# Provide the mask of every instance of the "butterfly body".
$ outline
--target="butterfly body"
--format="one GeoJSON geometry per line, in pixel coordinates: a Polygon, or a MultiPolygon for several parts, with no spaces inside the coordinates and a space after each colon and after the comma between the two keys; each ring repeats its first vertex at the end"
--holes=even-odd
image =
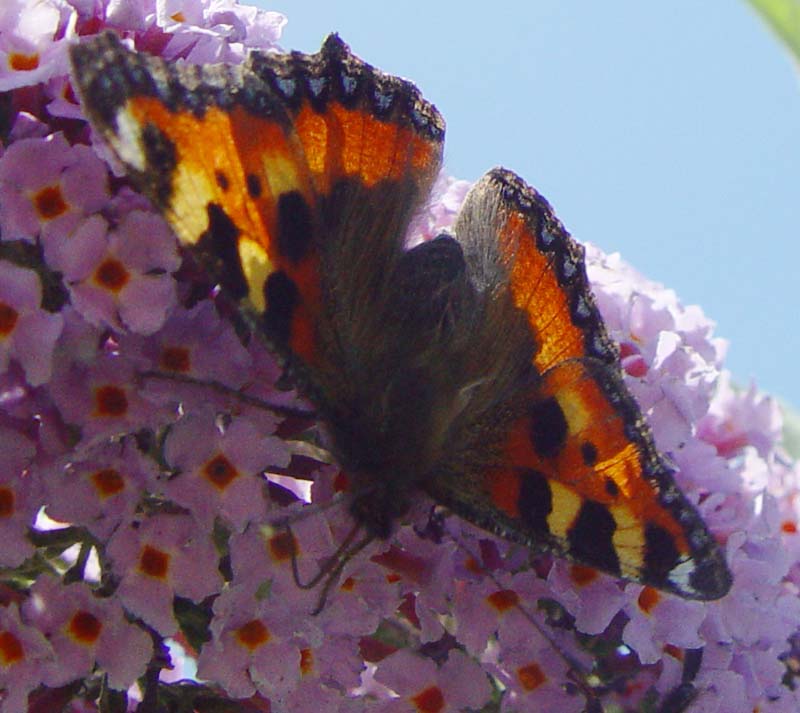
{"type": "Polygon", "coordinates": [[[731,580],[719,549],[694,508],[680,492],[620,374],[616,347],[608,336],[588,285],[581,247],[568,235],[545,200],[511,171],[495,168],[472,188],[450,233],[409,248],[405,237],[413,216],[427,198],[441,162],[444,123],[411,83],[383,74],[355,57],[338,37],[330,36],[317,55],[253,53],[244,66],[180,66],[127,51],[114,36],[103,35],[73,50],[75,77],[87,114],[139,187],[165,216],[183,244],[192,248],[226,292],[246,304],[264,334],[317,407],[330,433],[331,448],[351,483],[351,514],[369,536],[388,538],[420,490],[468,520],[505,538],[688,597],[706,599],[723,596],[731,580]]]}

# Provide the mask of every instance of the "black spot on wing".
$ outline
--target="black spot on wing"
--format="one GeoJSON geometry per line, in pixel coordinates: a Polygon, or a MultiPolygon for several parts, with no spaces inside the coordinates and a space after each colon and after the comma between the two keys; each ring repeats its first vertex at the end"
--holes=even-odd
{"type": "Polygon", "coordinates": [[[277,246],[282,256],[286,256],[291,261],[297,263],[305,257],[312,243],[313,233],[313,227],[311,211],[303,196],[297,191],[291,191],[280,195],[277,208],[277,246]]]}
{"type": "Polygon", "coordinates": [[[591,441],[585,441],[581,446],[581,453],[584,463],[588,466],[594,466],[596,463],[598,454],[596,446],[591,441]]]}
{"type": "Polygon", "coordinates": [[[520,482],[518,509],[521,518],[529,528],[538,534],[549,534],[550,530],[547,519],[552,510],[552,492],[546,477],[540,472],[533,470],[525,470],[519,474],[520,482]]]}
{"type": "Polygon", "coordinates": [[[215,173],[215,179],[218,186],[224,193],[230,188],[230,183],[227,175],[221,170],[217,170],[215,173]]]}
{"type": "Polygon", "coordinates": [[[568,425],[563,410],[554,396],[537,402],[530,407],[529,412],[531,418],[530,437],[533,447],[540,456],[547,458],[556,456],[564,445],[568,434],[568,425]]]}
{"type": "Polygon", "coordinates": [[[165,208],[169,203],[172,193],[172,179],[177,163],[177,150],[174,143],[154,123],[146,123],[142,129],[141,134],[142,147],[145,155],[146,171],[139,174],[139,181],[144,184],[145,189],[152,201],[161,209],[165,208]]]}
{"type": "Polygon", "coordinates": [[[260,178],[255,174],[249,173],[246,177],[246,185],[248,194],[251,198],[256,199],[260,197],[262,193],[262,186],[260,178]]]}
{"type": "Polygon", "coordinates": [[[593,566],[614,574],[620,574],[619,560],[612,540],[616,527],[616,522],[607,508],[600,503],[590,500],[585,500],[575,521],[568,531],[567,535],[570,547],[569,554],[582,563],[593,566]]]}
{"type": "Polygon", "coordinates": [[[300,293],[294,281],[283,271],[277,271],[270,274],[264,285],[264,293],[266,308],[263,318],[264,327],[267,334],[272,338],[282,343],[288,343],[291,333],[291,324],[293,313],[300,301],[300,293]]]}
{"type": "Polygon", "coordinates": [[[211,262],[211,271],[230,297],[240,300],[249,294],[248,285],[241,264],[238,248],[238,242],[239,230],[221,206],[215,203],[209,203],[207,207],[208,227],[198,241],[198,249],[206,262],[211,262]]]}
{"type": "Polygon", "coordinates": [[[667,584],[670,571],[677,565],[680,555],[671,534],[659,526],[649,522],[645,528],[645,546],[643,576],[645,580],[656,585],[667,584]]]}
{"type": "Polygon", "coordinates": [[[610,478],[606,478],[604,485],[605,490],[608,495],[612,497],[617,497],[619,493],[619,488],[617,484],[610,478]]]}

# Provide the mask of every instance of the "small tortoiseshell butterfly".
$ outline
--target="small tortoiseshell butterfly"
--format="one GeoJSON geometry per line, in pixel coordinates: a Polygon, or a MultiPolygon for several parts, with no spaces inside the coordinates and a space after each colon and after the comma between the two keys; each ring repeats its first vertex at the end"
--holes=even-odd
{"type": "Polygon", "coordinates": [[[570,237],[543,198],[508,169],[492,169],[470,190],[452,231],[408,250],[403,241],[414,213],[427,198],[441,165],[445,123],[412,83],[382,73],[357,58],[336,35],[330,35],[316,55],[252,53],[243,65],[192,66],[166,62],[127,50],[113,34],[103,34],[73,48],[74,77],[88,117],[126,167],[132,181],[161,211],[183,244],[193,247],[225,290],[259,316],[259,326],[316,406],[330,431],[333,452],[350,480],[350,511],[367,538],[388,538],[420,489],[464,519],[510,540],[689,598],[716,599],[727,593],[732,579],[721,552],[696,511],[677,488],[638,407],[622,381],[617,353],[591,296],[581,247],[570,237]]]}

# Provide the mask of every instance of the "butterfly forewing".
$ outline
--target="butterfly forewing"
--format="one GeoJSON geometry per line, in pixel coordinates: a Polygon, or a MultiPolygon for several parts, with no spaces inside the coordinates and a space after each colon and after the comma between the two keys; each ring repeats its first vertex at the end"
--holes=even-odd
{"type": "MultiPolygon", "coordinates": [[[[483,421],[509,418],[494,460],[483,467],[468,467],[463,474],[449,470],[426,486],[433,495],[467,518],[508,538],[571,558],[577,562],[693,598],[712,599],[727,593],[731,579],[721,553],[696,511],[675,486],[671,471],[657,451],[638,406],[624,384],[613,348],[589,290],[582,250],[565,231],[544,200],[513,173],[497,168],[479,182],[468,196],[455,227],[475,284],[493,300],[502,300],[509,291],[514,311],[523,313],[535,347],[531,369],[508,397],[509,408],[488,408],[483,421]],[[495,505],[493,511],[482,506],[487,500],[495,505]]],[[[512,315],[503,315],[502,322],[512,324],[512,315]]]]}
{"type": "Polygon", "coordinates": [[[413,179],[421,195],[425,195],[440,164],[444,123],[434,108],[422,98],[416,87],[410,83],[382,73],[355,57],[337,36],[331,34],[317,55],[307,55],[295,52],[289,55],[253,53],[247,61],[248,68],[282,98],[293,120],[295,131],[301,143],[318,192],[328,196],[343,177],[356,177],[368,188],[385,181],[398,182],[413,179]]]}
{"type": "Polygon", "coordinates": [[[339,38],[331,36],[317,55],[270,55],[254,53],[245,65],[178,65],[128,50],[114,34],[106,33],[72,49],[74,76],[89,117],[127,169],[133,181],[163,213],[183,243],[198,247],[232,297],[245,298],[262,315],[265,329],[272,342],[312,365],[323,356],[318,340],[334,301],[327,292],[341,287],[333,281],[347,276],[340,267],[323,262],[350,260],[355,244],[362,253],[368,240],[376,263],[401,250],[405,228],[419,200],[427,193],[439,167],[443,134],[441,118],[410,83],[382,75],[353,56],[339,38]],[[370,190],[379,193],[382,221],[370,229],[363,203],[376,201],[370,190]],[[357,222],[363,235],[346,230],[357,222]]]}

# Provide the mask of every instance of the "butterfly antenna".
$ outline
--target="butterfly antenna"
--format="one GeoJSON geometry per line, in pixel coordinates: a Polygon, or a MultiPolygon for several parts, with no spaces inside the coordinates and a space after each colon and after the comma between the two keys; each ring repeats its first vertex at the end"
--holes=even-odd
{"type": "Polygon", "coordinates": [[[258,409],[279,415],[288,417],[309,418],[316,418],[318,414],[314,410],[306,409],[271,403],[243,393],[236,389],[214,380],[202,380],[181,374],[163,372],[156,370],[139,371],[139,376],[144,378],[175,382],[209,389],[258,409]]]}

